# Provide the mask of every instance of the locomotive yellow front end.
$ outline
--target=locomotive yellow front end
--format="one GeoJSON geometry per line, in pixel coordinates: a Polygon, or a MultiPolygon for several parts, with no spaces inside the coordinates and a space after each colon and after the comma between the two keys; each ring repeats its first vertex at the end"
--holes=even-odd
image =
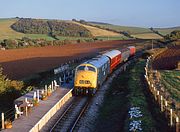
{"type": "Polygon", "coordinates": [[[74,83],[74,91],[75,95],[84,94],[84,95],[89,94],[94,94],[96,90],[97,84],[97,68],[90,64],[83,64],[79,65],[76,69],[74,83]]]}

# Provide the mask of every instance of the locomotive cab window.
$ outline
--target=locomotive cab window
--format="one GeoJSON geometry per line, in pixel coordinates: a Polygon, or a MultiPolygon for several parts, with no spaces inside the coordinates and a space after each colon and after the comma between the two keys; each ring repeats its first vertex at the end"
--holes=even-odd
{"type": "Polygon", "coordinates": [[[80,66],[80,68],[79,66],[77,70],[80,71],[78,70],[91,71],[96,72],[95,68],[94,68],[90,66],[80,66]]]}
{"type": "Polygon", "coordinates": [[[87,66],[89,71],[91,71],[96,72],[95,68],[91,67],[92,66],[87,66]]]}
{"type": "Polygon", "coordinates": [[[79,66],[77,70],[79,71],[80,70],[84,70],[85,66],[80,66],[80,68],[79,66]]]}

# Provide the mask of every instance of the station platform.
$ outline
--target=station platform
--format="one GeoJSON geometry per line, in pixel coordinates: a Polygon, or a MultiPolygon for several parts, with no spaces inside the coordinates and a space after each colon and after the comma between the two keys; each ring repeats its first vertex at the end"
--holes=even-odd
{"type": "Polygon", "coordinates": [[[45,101],[40,100],[39,102],[39,106],[36,106],[32,107],[30,111],[29,111],[27,116],[24,114],[17,119],[12,122],[12,125],[13,127],[9,129],[5,129],[1,131],[4,132],[29,132],[41,119],[54,105],[70,91],[73,86],[73,84],[66,84],[56,89],[56,92],[55,90],[49,98],[45,101]]]}

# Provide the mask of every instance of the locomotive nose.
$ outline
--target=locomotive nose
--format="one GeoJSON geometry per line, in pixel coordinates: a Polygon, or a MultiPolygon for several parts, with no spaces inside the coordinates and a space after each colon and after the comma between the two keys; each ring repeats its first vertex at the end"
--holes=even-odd
{"type": "Polygon", "coordinates": [[[93,72],[81,71],[80,73],[79,71],[75,79],[75,86],[82,87],[94,87],[95,86],[96,74],[93,72]]]}

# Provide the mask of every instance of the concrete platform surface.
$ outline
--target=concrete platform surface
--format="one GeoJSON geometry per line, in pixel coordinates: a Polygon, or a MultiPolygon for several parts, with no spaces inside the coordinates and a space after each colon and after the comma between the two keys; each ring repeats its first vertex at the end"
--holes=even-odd
{"type": "Polygon", "coordinates": [[[28,112],[28,116],[23,115],[19,118],[14,121],[13,121],[12,125],[14,126],[10,129],[6,129],[1,131],[4,132],[28,132],[42,117],[57,103],[64,95],[70,91],[70,89],[64,88],[57,88],[57,90],[53,92],[51,96],[47,98],[49,99],[45,101],[40,100],[39,105],[39,106],[32,107],[30,111],[28,112]]]}

